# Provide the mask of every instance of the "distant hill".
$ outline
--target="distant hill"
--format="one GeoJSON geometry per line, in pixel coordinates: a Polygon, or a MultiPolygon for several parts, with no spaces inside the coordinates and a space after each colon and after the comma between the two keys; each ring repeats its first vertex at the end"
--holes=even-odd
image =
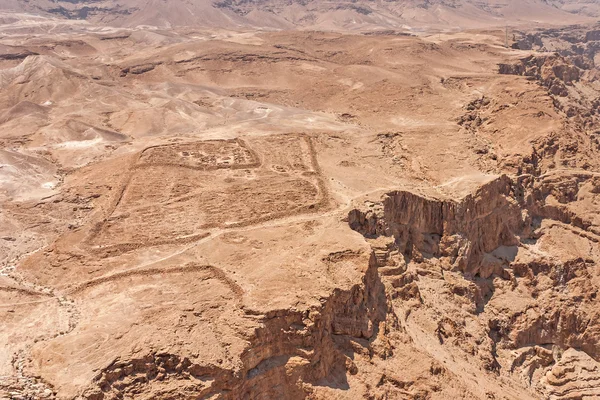
{"type": "Polygon", "coordinates": [[[234,28],[253,27],[280,29],[333,29],[352,30],[382,28],[386,29],[413,28],[475,28],[521,23],[565,24],[589,21],[600,17],[600,3],[596,0],[404,0],[400,1],[368,0],[335,1],[323,0],[26,0],[3,0],[0,4],[0,10],[49,15],[70,19],[83,19],[95,23],[128,27],[146,25],[168,28],[185,26],[234,28]]]}

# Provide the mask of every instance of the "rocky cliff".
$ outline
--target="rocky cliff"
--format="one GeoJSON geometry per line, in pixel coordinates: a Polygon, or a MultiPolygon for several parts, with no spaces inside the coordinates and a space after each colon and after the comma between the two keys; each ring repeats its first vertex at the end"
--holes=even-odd
{"type": "MultiPolygon", "coordinates": [[[[363,234],[372,245],[385,281],[394,289],[392,307],[406,316],[402,323],[411,331],[436,337],[442,343],[461,350],[466,358],[483,371],[489,371],[520,383],[535,397],[564,398],[583,398],[569,396],[594,395],[599,394],[600,364],[600,315],[595,304],[599,281],[595,275],[599,252],[598,218],[591,215],[585,217],[576,211],[582,202],[598,198],[598,175],[591,173],[574,175],[555,173],[538,178],[527,176],[511,179],[506,176],[498,177],[460,200],[455,200],[403,191],[386,193],[380,203],[369,202],[349,213],[348,222],[353,229],[363,234]],[[577,247],[566,253],[547,253],[547,245],[557,240],[576,242],[577,247]],[[479,348],[472,348],[471,340],[479,344],[479,348]]],[[[424,340],[413,336],[415,343],[424,340]]]]}

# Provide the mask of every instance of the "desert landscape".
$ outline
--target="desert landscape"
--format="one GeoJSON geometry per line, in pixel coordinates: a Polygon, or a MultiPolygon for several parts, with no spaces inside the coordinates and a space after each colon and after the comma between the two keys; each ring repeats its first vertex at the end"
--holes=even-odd
{"type": "Polygon", "coordinates": [[[185,0],[0,0],[0,399],[341,399],[516,399],[584,400],[600,398],[600,5],[597,0],[437,0],[375,1],[185,0]]]}

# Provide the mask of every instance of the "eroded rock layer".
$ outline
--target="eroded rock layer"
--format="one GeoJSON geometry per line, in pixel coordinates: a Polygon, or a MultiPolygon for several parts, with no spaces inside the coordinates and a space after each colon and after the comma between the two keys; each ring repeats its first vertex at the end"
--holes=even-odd
{"type": "MultiPolygon", "coordinates": [[[[600,239],[597,218],[588,219],[573,211],[591,199],[583,193],[600,193],[596,173],[567,174],[556,173],[537,178],[524,176],[513,180],[504,176],[492,180],[461,200],[451,200],[407,192],[389,192],[380,203],[367,202],[364,207],[351,211],[347,219],[351,227],[364,235],[372,244],[384,280],[394,287],[392,304],[395,310],[403,309],[407,325],[422,323],[421,317],[438,321],[434,331],[442,345],[448,343],[461,348],[487,370],[522,381],[532,395],[551,398],[584,398],[597,395],[599,372],[596,365],[599,356],[600,318],[596,305],[598,289],[597,266],[600,239]],[[549,254],[548,244],[558,241],[575,246],[566,252],[549,254]]],[[[591,194],[593,204],[598,202],[597,194],[591,194]]]]}

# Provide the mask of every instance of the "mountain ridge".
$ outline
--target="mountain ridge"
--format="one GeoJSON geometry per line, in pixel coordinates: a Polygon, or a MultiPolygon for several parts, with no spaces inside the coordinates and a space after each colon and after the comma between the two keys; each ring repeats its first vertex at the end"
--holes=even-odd
{"type": "Polygon", "coordinates": [[[428,0],[384,1],[359,0],[353,1],[302,0],[298,1],[270,0],[173,0],[167,2],[163,0],[34,0],[28,1],[12,0],[0,5],[0,10],[45,15],[74,20],[84,20],[97,24],[125,27],[150,26],[167,29],[177,27],[199,27],[285,29],[348,30],[406,28],[468,29],[509,24],[563,24],[589,22],[600,15],[600,4],[584,0],[488,0],[484,1],[428,0]]]}

